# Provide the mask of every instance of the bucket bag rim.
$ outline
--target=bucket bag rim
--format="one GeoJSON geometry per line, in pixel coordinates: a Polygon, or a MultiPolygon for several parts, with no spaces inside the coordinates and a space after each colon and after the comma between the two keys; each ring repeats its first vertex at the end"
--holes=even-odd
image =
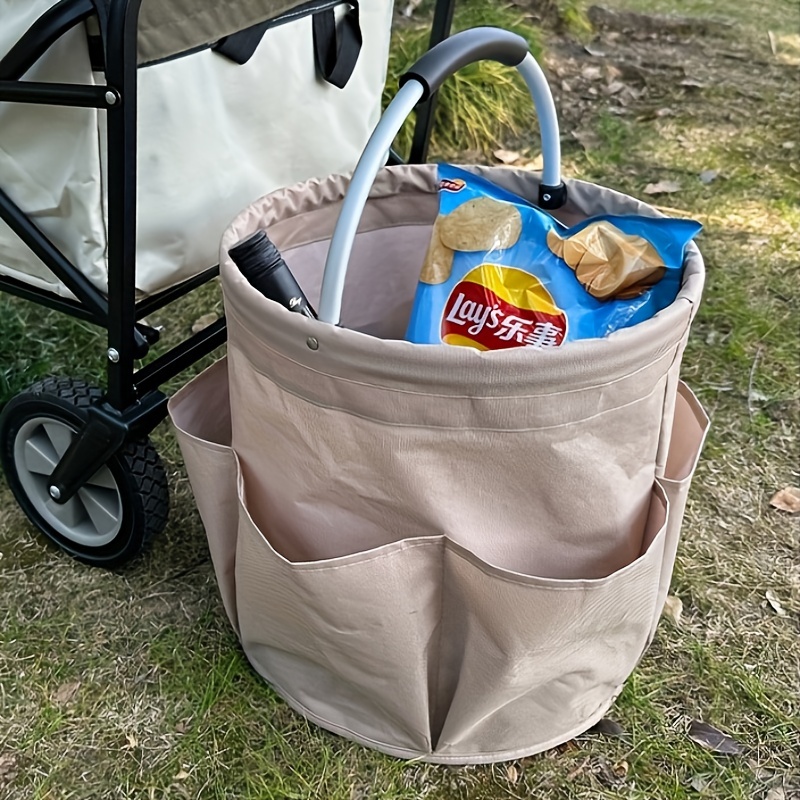
{"type": "MultiPolygon", "coordinates": [[[[561,348],[539,349],[523,347],[492,351],[441,344],[415,344],[402,339],[381,339],[359,331],[331,325],[296,314],[265,298],[247,282],[227,254],[227,249],[249,232],[280,221],[275,215],[283,209],[295,214],[311,213],[315,207],[341,203],[349,181],[348,176],[336,175],[309,181],[268,194],[244,209],[227,229],[221,243],[220,272],[227,313],[231,318],[229,345],[236,346],[236,325],[246,328],[268,348],[302,366],[334,375],[350,375],[353,368],[371,376],[364,382],[382,386],[418,380],[430,392],[440,379],[449,384],[457,375],[464,382],[530,383],[531,369],[545,392],[551,377],[569,385],[588,386],[607,382],[603,365],[615,360],[617,374],[625,375],[658,358],[686,338],[702,292],[705,265],[694,241],[687,245],[682,286],[675,301],[649,319],[601,338],[576,340],[561,348]]],[[[370,201],[400,193],[436,193],[436,164],[389,166],[380,171],[370,196],[370,201]]],[[[583,181],[567,180],[568,190],[579,212],[597,196],[599,201],[621,204],[631,213],[665,216],[649,205],[621,193],[583,181]]],[[[539,175],[523,170],[471,167],[473,171],[525,183],[529,194],[538,191],[539,175]]],[[[308,234],[310,242],[315,241],[313,231],[308,234]]]]}

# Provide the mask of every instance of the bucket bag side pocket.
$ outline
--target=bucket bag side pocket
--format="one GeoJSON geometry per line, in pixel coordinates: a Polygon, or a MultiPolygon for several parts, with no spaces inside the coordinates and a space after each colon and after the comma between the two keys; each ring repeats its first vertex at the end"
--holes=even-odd
{"type": "Polygon", "coordinates": [[[655,616],[651,626],[650,637],[652,641],[669,589],[689,490],[710,425],[709,417],[694,394],[684,382],[680,381],[678,387],[669,450],[663,475],[657,477],[657,481],[664,491],[671,506],[664,547],[664,557],[661,572],[655,616]]]}
{"type": "Polygon", "coordinates": [[[169,411],[177,436],[199,512],[206,531],[209,549],[225,611],[237,634],[239,630],[234,577],[238,517],[236,485],[237,460],[231,445],[231,424],[227,360],[222,358],[185,386],[169,400],[169,411]]]}

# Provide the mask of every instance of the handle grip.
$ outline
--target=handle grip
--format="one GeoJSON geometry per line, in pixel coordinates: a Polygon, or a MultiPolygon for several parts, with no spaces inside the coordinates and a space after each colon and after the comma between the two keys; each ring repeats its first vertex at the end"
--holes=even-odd
{"type": "Polygon", "coordinates": [[[542,180],[539,193],[539,206],[551,209],[558,208],[566,202],[566,189],[560,178],[560,140],[556,110],[546,77],[521,37],[496,28],[475,28],[454,35],[432,48],[404,76],[400,89],[385,111],[372,134],[357,165],[345,196],[330,244],[324,270],[318,319],[329,324],[338,324],[347,266],[360,219],[375,177],[386,159],[393,141],[407,117],[426,93],[436,89],[444,79],[461,67],[478,59],[487,58],[515,65],[529,89],[540,123],[543,161],[542,180]]]}
{"type": "Polygon", "coordinates": [[[523,61],[528,53],[528,44],[521,36],[501,29],[489,27],[479,27],[464,31],[445,40],[424,54],[398,81],[401,87],[410,80],[416,80],[425,88],[421,99],[426,102],[433,93],[439,89],[444,80],[469,64],[483,60],[493,60],[510,67],[516,67],[523,61]]]}

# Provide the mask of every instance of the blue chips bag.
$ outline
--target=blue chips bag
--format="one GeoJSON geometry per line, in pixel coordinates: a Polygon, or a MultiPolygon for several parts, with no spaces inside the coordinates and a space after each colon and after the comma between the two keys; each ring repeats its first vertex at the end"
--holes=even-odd
{"type": "Polygon", "coordinates": [[[641,322],[672,303],[679,292],[685,246],[703,227],[693,220],[607,215],[593,217],[569,228],[526,200],[468,172],[449,165],[439,165],[440,212],[434,224],[405,338],[416,343],[445,343],[489,350],[523,346],[555,347],[572,340],[605,336],[618,329],[641,322]]]}

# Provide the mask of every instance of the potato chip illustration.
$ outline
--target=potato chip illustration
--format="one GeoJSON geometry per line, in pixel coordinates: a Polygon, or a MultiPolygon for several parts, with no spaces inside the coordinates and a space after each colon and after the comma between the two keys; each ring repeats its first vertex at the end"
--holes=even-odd
{"type": "Polygon", "coordinates": [[[522,219],[519,211],[512,204],[485,197],[478,197],[465,202],[448,214],[440,217],[439,231],[442,243],[452,250],[473,252],[506,249],[517,243],[522,231],[522,219]]]}
{"type": "Polygon", "coordinates": [[[653,246],[642,237],[627,234],[606,220],[599,220],[588,225],[564,240],[553,229],[547,232],[547,244],[551,251],[575,271],[577,279],[591,295],[599,299],[629,299],[635,297],[660,280],[666,270],[662,260],[653,246]]]}
{"type": "Polygon", "coordinates": [[[438,284],[446,282],[451,275],[454,255],[453,250],[445,246],[441,241],[439,229],[441,217],[437,217],[432,228],[431,238],[420,275],[420,281],[427,284],[438,284]]]}

